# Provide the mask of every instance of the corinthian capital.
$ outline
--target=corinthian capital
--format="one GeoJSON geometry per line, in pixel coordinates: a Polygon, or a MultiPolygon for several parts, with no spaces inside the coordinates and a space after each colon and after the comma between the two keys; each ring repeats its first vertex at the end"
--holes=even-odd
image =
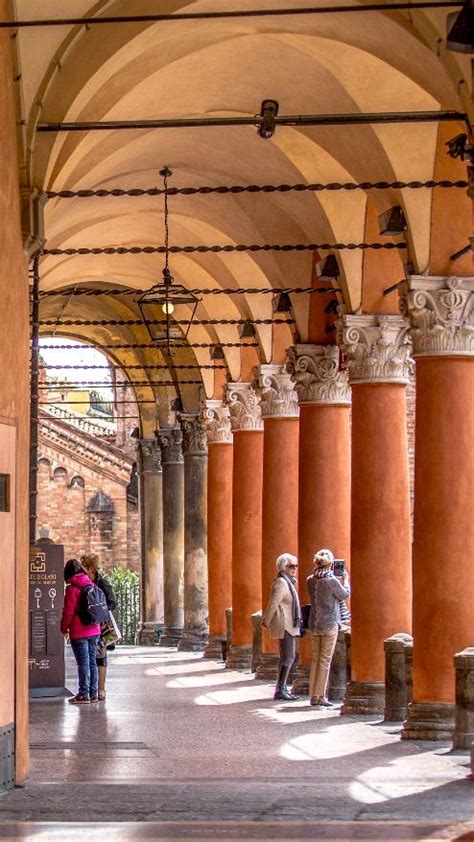
{"type": "Polygon", "coordinates": [[[196,455],[204,455],[207,451],[207,441],[206,430],[201,421],[198,415],[180,413],[179,417],[181,428],[183,435],[183,452],[185,456],[196,455]]]}
{"type": "Polygon", "coordinates": [[[200,419],[206,430],[208,443],[232,443],[232,438],[230,414],[229,408],[220,400],[206,400],[202,405],[200,419]]]}
{"type": "Polygon", "coordinates": [[[376,315],[344,315],[337,322],[339,344],[346,353],[350,385],[358,383],[397,383],[405,385],[409,383],[411,363],[409,336],[409,321],[400,316],[376,315]]]}
{"type": "Polygon", "coordinates": [[[153,439],[141,439],[139,443],[141,458],[141,472],[144,474],[160,474],[162,471],[161,456],[161,451],[158,442],[153,439]]]}
{"type": "Polygon", "coordinates": [[[474,356],[474,277],[449,277],[439,276],[433,277],[411,276],[400,287],[400,311],[410,319],[414,356],[448,355],[474,356]]]}
{"type": "Polygon", "coordinates": [[[289,358],[288,370],[294,381],[300,404],[350,404],[351,398],[347,372],[339,370],[339,350],[337,346],[331,345],[298,344],[286,350],[289,358]]]}
{"type": "Polygon", "coordinates": [[[232,431],[245,430],[263,430],[263,424],[259,397],[250,383],[235,382],[226,384],[226,401],[229,408],[232,431]]]}
{"type": "Polygon", "coordinates": [[[284,365],[278,364],[262,364],[254,369],[258,377],[261,399],[261,409],[262,417],[297,417],[299,413],[298,398],[291,376],[284,365]]]}
{"type": "Polygon", "coordinates": [[[178,426],[172,428],[166,428],[156,431],[156,435],[161,449],[162,460],[163,464],[183,463],[182,439],[183,439],[181,430],[178,426]]]}

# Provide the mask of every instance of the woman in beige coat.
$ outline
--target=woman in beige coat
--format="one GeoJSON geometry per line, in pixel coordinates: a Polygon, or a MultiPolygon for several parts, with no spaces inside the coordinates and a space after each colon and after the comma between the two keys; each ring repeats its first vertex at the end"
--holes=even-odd
{"type": "Polygon", "coordinates": [[[297,557],[285,552],[277,558],[276,565],[278,575],[273,581],[268,605],[262,619],[262,626],[269,628],[272,638],[279,640],[280,657],[277,683],[274,696],[275,700],[293,701],[299,698],[289,691],[287,684],[288,676],[296,655],[296,638],[300,635],[301,623],[301,608],[296,588],[297,557]]]}

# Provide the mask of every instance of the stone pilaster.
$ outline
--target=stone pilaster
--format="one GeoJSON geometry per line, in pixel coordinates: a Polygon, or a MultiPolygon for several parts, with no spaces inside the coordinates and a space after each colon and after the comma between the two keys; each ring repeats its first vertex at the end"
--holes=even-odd
{"type": "Polygon", "coordinates": [[[207,442],[206,429],[197,415],[180,414],[180,422],[183,435],[185,523],[184,604],[184,623],[183,634],[178,648],[183,651],[203,651],[208,641],[208,587],[207,564],[207,442]]]}
{"type": "Polygon", "coordinates": [[[182,449],[182,432],[179,427],[158,430],[156,436],[161,449],[163,472],[163,544],[164,566],[164,633],[160,640],[161,646],[177,646],[182,635],[183,623],[184,550],[184,463],[182,449]]]}
{"type": "Polygon", "coordinates": [[[402,721],[406,718],[408,706],[412,699],[412,668],[413,640],[412,636],[404,633],[397,633],[384,641],[385,659],[385,697],[384,720],[388,722],[397,721],[402,721]]]}
{"type": "Polygon", "coordinates": [[[207,490],[208,508],[208,590],[209,612],[209,641],[203,657],[215,660],[222,660],[226,649],[226,621],[225,610],[232,602],[232,474],[233,438],[231,430],[230,413],[228,407],[221,400],[207,400],[202,404],[200,419],[206,430],[208,445],[208,486],[207,490]]]}
{"type": "Polygon", "coordinates": [[[409,318],[416,365],[416,437],[413,575],[413,698],[402,733],[404,739],[447,739],[453,734],[455,707],[455,683],[454,656],[472,645],[472,606],[474,602],[474,534],[472,528],[472,477],[474,473],[472,434],[474,423],[474,277],[410,276],[400,288],[400,310],[409,318]],[[446,558],[454,558],[461,577],[447,577],[442,573],[446,558]]]}
{"type": "Polygon", "coordinates": [[[377,384],[392,383],[407,385],[410,381],[411,358],[410,351],[409,321],[401,316],[375,315],[344,315],[337,322],[339,344],[345,352],[347,368],[351,385],[360,384],[377,384]]]}
{"type": "Polygon", "coordinates": [[[230,382],[226,386],[226,404],[229,410],[232,431],[263,431],[263,423],[260,403],[261,399],[253,387],[251,383],[230,382]]]}
{"type": "Polygon", "coordinates": [[[140,510],[142,525],[141,621],[137,633],[137,642],[141,645],[152,645],[158,643],[158,631],[163,629],[164,620],[163,526],[161,450],[155,439],[142,439],[139,443],[140,482],[141,500],[140,510]]]}
{"type": "Polygon", "coordinates": [[[232,436],[230,414],[229,408],[220,400],[207,400],[202,404],[200,419],[206,431],[208,444],[215,444],[219,443],[228,444],[232,444],[232,436]]]}
{"type": "Polygon", "coordinates": [[[293,380],[285,365],[277,364],[263,364],[255,368],[261,400],[260,406],[262,418],[295,418],[299,417],[298,397],[293,380]]]}
{"type": "Polygon", "coordinates": [[[401,312],[408,317],[410,322],[414,356],[474,356],[474,277],[410,276],[399,288],[401,312]]]}
{"type": "Polygon", "coordinates": [[[347,371],[340,369],[340,352],[337,346],[331,345],[297,344],[287,350],[289,360],[288,365],[288,370],[294,382],[300,405],[351,405],[351,396],[347,371]]]}
{"type": "Polygon", "coordinates": [[[453,739],[453,749],[470,749],[474,744],[474,647],[469,647],[455,655],[454,662],[456,678],[455,725],[453,739]]]}
{"type": "Polygon", "coordinates": [[[409,382],[411,362],[408,320],[400,316],[370,314],[366,315],[343,315],[337,320],[338,341],[343,352],[352,390],[352,416],[351,599],[352,626],[351,647],[351,678],[342,708],[342,714],[383,714],[385,701],[384,685],[385,671],[384,640],[402,629],[411,630],[411,554],[407,428],[406,417],[406,386],[409,382]],[[383,598],[380,597],[380,579],[375,573],[381,562],[383,558],[383,598]]]}

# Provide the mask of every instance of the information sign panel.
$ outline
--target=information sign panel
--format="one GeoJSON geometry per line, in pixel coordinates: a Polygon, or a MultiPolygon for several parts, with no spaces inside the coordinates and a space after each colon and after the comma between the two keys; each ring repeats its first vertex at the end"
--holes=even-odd
{"type": "Polygon", "coordinates": [[[30,548],[29,563],[29,611],[30,617],[29,632],[29,683],[31,696],[54,696],[64,692],[65,674],[64,638],[60,630],[60,622],[64,600],[64,546],[49,544],[39,544],[30,548]]]}

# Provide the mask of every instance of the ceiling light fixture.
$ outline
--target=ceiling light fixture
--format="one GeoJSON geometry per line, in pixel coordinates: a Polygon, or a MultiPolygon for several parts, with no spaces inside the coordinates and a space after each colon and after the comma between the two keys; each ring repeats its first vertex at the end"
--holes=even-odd
{"type": "Polygon", "coordinates": [[[275,129],[275,117],[277,116],[279,108],[279,104],[276,100],[270,99],[262,100],[260,116],[258,115],[260,119],[257,125],[257,132],[260,137],[264,139],[269,139],[273,136],[275,129]]]}
{"type": "Polygon", "coordinates": [[[224,353],[221,343],[216,343],[218,344],[213,345],[210,352],[210,358],[213,360],[223,360],[224,358],[224,353]]]}
{"type": "Polygon", "coordinates": [[[319,280],[332,280],[340,276],[340,270],[336,256],[330,253],[324,260],[317,263],[315,267],[317,276],[319,280]]]}
{"type": "Polygon", "coordinates": [[[400,206],[394,206],[379,216],[378,220],[379,224],[379,231],[381,236],[397,236],[402,234],[407,230],[407,225],[403,210],[400,206]]]}
{"type": "Polygon", "coordinates": [[[180,284],[175,283],[169,267],[169,236],[168,213],[168,178],[173,174],[167,166],[159,170],[164,182],[164,220],[165,242],[165,265],[163,269],[163,282],[155,285],[144,293],[137,301],[143,320],[153,344],[165,344],[169,348],[174,342],[183,340],[183,336],[178,328],[173,328],[171,324],[171,317],[179,304],[188,304],[193,307],[187,330],[184,337],[186,339],[198,305],[200,298],[180,284]],[[160,325],[151,324],[154,320],[152,312],[148,313],[146,308],[154,305],[159,305],[165,318],[162,329],[160,325]]]}
{"type": "Polygon", "coordinates": [[[273,298],[272,304],[272,308],[274,313],[291,313],[292,309],[291,299],[288,293],[283,292],[273,298]]]}
{"type": "Polygon", "coordinates": [[[241,338],[251,338],[255,337],[255,328],[251,320],[246,320],[244,323],[238,326],[238,331],[241,338]]]}

